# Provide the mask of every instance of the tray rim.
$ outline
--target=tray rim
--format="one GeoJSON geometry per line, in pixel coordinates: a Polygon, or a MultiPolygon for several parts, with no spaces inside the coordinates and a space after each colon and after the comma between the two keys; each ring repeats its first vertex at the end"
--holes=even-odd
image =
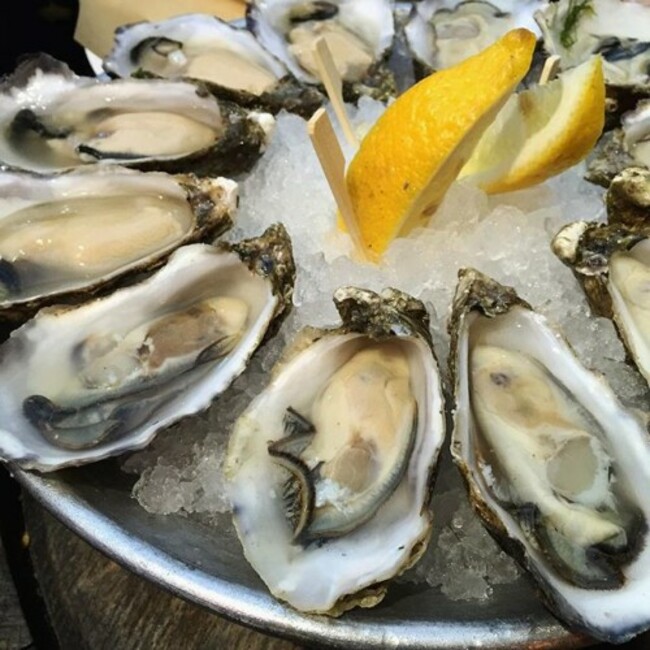
{"type": "Polygon", "coordinates": [[[366,622],[317,616],[304,615],[277,601],[268,593],[223,579],[191,566],[141,538],[132,535],[107,515],[86,502],[68,482],[23,470],[11,464],[9,469],[22,486],[56,518],[99,551],[125,568],[175,595],[237,623],[292,640],[359,650],[393,647],[420,649],[460,650],[477,644],[486,649],[503,650],[505,641],[508,648],[523,649],[542,643],[543,647],[582,648],[595,642],[591,639],[570,631],[552,618],[540,623],[530,619],[495,620],[492,624],[445,621],[435,623],[406,621],[392,622],[373,621],[373,626],[366,622]]]}

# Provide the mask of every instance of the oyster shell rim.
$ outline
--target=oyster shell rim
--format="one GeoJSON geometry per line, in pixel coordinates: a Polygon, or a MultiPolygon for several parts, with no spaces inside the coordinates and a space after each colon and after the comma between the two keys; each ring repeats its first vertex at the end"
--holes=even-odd
{"type": "MultiPolygon", "coordinates": [[[[6,347],[12,339],[33,328],[38,319],[81,310],[88,310],[97,302],[104,305],[115,296],[119,296],[116,300],[145,289],[150,285],[177,271],[170,263],[181,266],[189,264],[183,257],[189,258],[189,254],[180,251],[191,247],[200,248],[214,255],[232,255],[254,275],[267,281],[270,300],[261,310],[256,322],[252,326],[245,338],[234,350],[227,362],[235,364],[215,391],[213,386],[206,395],[195,398],[202,404],[185,413],[172,412],[161,419],[159,413],[136,427],[139,439],[136,444],[124,445],[134,433],[130,431],[114,441],[102,442],[85,450],[71,451],[56,447],[46,440],[44,444],[67,458],[57,462],[45,463],[21,444],[22,456],[9,454],[0,446],[0,460],[17,465],[23,469],[46,472],[93,463],[122,453],[146,447],[160,431],[169,427],[183,419],[204,411],[244,370],[249,360],[265,339],[273,334],[272,326],[277,327],[290,311],[295,273],[291,243],[285,228],[280,224],[274,224],[259,236],[232,243],[219,242],[215,245],[197,243],[179,248],[171,255],[169,261],[154,274],[135,284],[122,288],[111,294],[80,305],[54,305],[44,308],[35,316],[13,333],[0,351],[0,356],[4,362],[6,347]],[[271,241],[271,253],[266,255],[263,249],[264,241],[271,241]]],[[[0,426],[0,436],[10,438],[19,434],[0,426]]]]}
{"type": "MultiPolygon", "coordinates": [[[[601,616],[603,623],[599,625],[589,613],[570,603],[569,596],[575,596],[575,592],[598,593],[616,593],[616,590],[584,590],[568,583],[560,576],[548,569],[539,557],[541,551],[526,552],[526,543],[513,517],[492,498],[486,496],[478,486],[480,482],[474,477],[481,472],[470,467],[474,457],[472,449],[464,454],[461,437],[470,437],[468,420],[472,417],[468,407],[461,407],[459,400],[465,401],[468,397],[462,387],[460,364],[461,354],[465,360],[467,343],[462,343],[461,337],[466,337],[470,324],[466,321],[475,311],[490,319],[508,313],[513,309],[522,309],[537,327],[541,325],[554,340],[554,344],[570,353],[594,386],[598,385],[599,396],[606,398],[639,434],[633,443],[640,454],[650,458],[650,441],[641,422],[629,412],[624,411],[617,397],[602,376],[587,369],[578,361],[565,337],[513,290],[472,268],[461,268],[458,273],[459,279],[448,325],[452,340],[449,358],[449,366],[453,387],[453,419],[451,453],[465,484],[471,505],[490,534],[534,579],[541,592],[543,601],[553,613],[576,629],[592,637],[611,643],[623,643],[650,628],[650,607],[644,618],[616,630],[616,619],[613,625],[607,625],[613,619],[601,616]],[[561,593],[556,588],[558,584],[566,587],[566,593],[561,593]]],[[[646,565],[645,582],[650,584],[650,532],[646,529],[646,538],[637,555],[626,568],[632,567],[644,555],[646,565]]],[[[638,504],[646,519],[650,521],[650,504],[638,504]]]]}
{"type": "MultiPolygon", "coordinates": [[[[339,594],[326,609],[305,608],[298,610],[307,613],[337,616],[354,607],[373,607],[384,598],[389,582],[415,564],[425,551],[431,535],[434,515],[428,507],[431,498],[440,454],[447,437],[444,395],[440,370],[431,342],[428,314],[422,302],[398,290],[389,288],[380,294],[370,290],[353,287],[341,287],[334,293],[334,301],[342,322],[340,326],[327,328],[303,328],[286,348],[269,375],[267,384],[236,421],[229,439],[224,469],[228,491],[232,500],[238,473],[245,462],[239,460],[243,449],[251,444],[251,434],[246,430],[260,403],[273,398],[284,378],[280,377],[285,370],[295,371],[294,366],[305,358],[312,347],[335,346],[363,338],[373,341],[392,340],[399,337],[416,349],[424,347],[431,356],[429,371],[436,375],[429,377],[430,388],[435,391],[434,400],[427,408],[430,423],[422,425],[428,434],[436,433],[438,440],[432,440],[426,477],[412,480],[422,494],[418,517],[426,524],[418,535],[398,549],[402,560],[389,576],[379,579],[375,578],[353,591],[339,594]]],[[[239,519],[242,507],[233,507],[233,522],[248,562],[258,572],[250,557],[245,541],[250,531],[239,519]]],[[[267,588],[278,601],[289,602],[288,598],[279,593],[279,584],[274,589],[267,583],[267,588]]],[[[372,525],[372,519],[356,528],[350,535],[356,536],[372,525]]],[[[425,434],[422,430],[418,435],[418,447],[422,445],[425,434]]],[[[392,494],[375,516],[395,499],[392,494]]],[[[341,543],[337,537],[327,543],[335,547],[341,543]]],[[[274,461],[264,457],[270,467],[274,461]]],[[[418,459],[409,461],[410,468],[418,459]]],[[[298,609],[292,602],[290,607],[298,609]]],[[[265,583],[266,579],[258,573],[265,583]]]]}

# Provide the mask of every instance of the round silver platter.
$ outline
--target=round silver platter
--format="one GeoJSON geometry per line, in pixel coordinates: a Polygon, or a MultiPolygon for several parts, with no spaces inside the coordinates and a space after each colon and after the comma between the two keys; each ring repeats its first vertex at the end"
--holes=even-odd
{"type": "Polygon", "coordinates": [[[275,600],[245,560],[229,518],[224,516],[223,526],[209,526],[191,518],[148,514],[131,495],[133,478],[121,472],[116,462],[107,461],[90,466],[43,475],[13,469],[15,476],[27,490],[64,523],[98,549],[128,569],[184,598],[235,621],[298,641],[350,648],[385,648],[392,647],[456,649],[471,647],[492,648],[573,648],[588,645],[588,639],[568,632],[541,604],[531,583],[525,580],[497,587],[486,602],[448,600],[439,590],[423,585],[397,583],[392,585],[385,600],[375,609],[350,611],[338,619],[302,615],[275,600]]]}
{"type": "MultiPolygon", "coordinates": [[[[338,619],[303,615],[275,600],[244,558],[229,517],[224,516],[222,527],[209,526],[190,518],[173,515],[164,516],[148,514],[131,495],[133,479],[119,470],[115,461],[107,461],[87,467],[42,476],[12,468],[22,485],[60,520],[98,549],[125,567],[181,597],[205,607],[234,621],[298,641],[353,649],[372,648],[449,649],[476,647],[493,649],[576,648],[591,644],[587,638],[567,631],[541,604],[531,583],[522,580],[495,588],[492,597],[486,602],[448,600],[440,591],[424,585],[397,583],[392,585],[385,600],[374,609],[350,611],[338,619]]],[[[101,60],[87,50],[89,62],[97,74],[102,74],[101,60]]]]}

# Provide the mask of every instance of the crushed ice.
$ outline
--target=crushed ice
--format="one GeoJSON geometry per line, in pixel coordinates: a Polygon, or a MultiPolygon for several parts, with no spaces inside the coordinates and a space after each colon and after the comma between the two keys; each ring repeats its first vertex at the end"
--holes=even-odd
{"type": "MultiPolygon", "coordinates": [[[[580,219],[604,219],[602,190],[582,180],[583,169],[581,165],[538,187],[492,198],[465,182],[453,185],[429,226],[393,242],[379,268],[358,263],[350,259],[350,241],[335,228],[335,205],[306,133],[305,122],[294,115],[280,114],[274,139],[254,173],[240,184],[241,204],[235,228],[228,234],[229,240],[258,235],[272,222],[282,221],[292,237],[298,270],[293,311],[276,337],[257,353],[247,370],[207,413],[186,420],[159,435],[153,445],[125,461],[124,469],[141,474],[133,493],[147,510],[158,513],[197,513],[208,515],[229,510],[223,494],[221,467],[230,427],[249,402],[264,386],[266,375],[284,346],[301,326],[337,324],[337,315],[330,298],[337,287],[352,284],[378,290],[391,285],[422,299],[430,310],[434,338],[441,367],[445,369],[448,350],[446,321],[459,267],[472,266],[517,289],[521,296],[561,328],[585,364],[604,373],[625,404],[642,406],[646,398],[644,383],[624,362],[624,351],[609,320],[592,317],[572,273],[553,256],[548,243],[563,224],[580,219]]],[[[436,515],[432,543],[424,559],[401,579],[437,585],[450,599],[487,599],[494,585],[516,579],[519,573],[513,561],[500,551],[469,508],[463,488],[447,461],[442,470],[445,485],[437,487],[433,503],[436,515]]],[[[358,130],[365,131],[384,109],[379,103],[364,99],[352,118],[358,130]]]]}

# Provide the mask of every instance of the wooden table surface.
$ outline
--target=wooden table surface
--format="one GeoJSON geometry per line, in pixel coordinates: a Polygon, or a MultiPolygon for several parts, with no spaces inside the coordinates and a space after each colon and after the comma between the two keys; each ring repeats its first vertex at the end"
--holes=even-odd
{"type": "MultiPolygon", "coordinates": [[[[0,466],[0,492],[3,496],[0,510],[4,545],[0,543],[0,650],[38,649],[56,650],[57,644],[63,650],[209,650],[300,650],[301,646],[254,631],[226,620],[174,596],[122,568],[94,549],[56,520],[28,495],[22,494],[22,512],[13,514],[7,504],[13,495],[7,495],[9,483],[4,471],[0,466]],[[22,565],[16,582],[23,592],[24,615],[8,565],[22,565]],[[34,578],[38,593],[30,593],[30,585],[25,584],[34,578]],[[34,628],[34,635],[30,633],[26,618],[34,628]],[[19,521],[8,522],[11,517],[19,521]]],[[[18,490],[12,482],[11,489],[18,490]]]]}

